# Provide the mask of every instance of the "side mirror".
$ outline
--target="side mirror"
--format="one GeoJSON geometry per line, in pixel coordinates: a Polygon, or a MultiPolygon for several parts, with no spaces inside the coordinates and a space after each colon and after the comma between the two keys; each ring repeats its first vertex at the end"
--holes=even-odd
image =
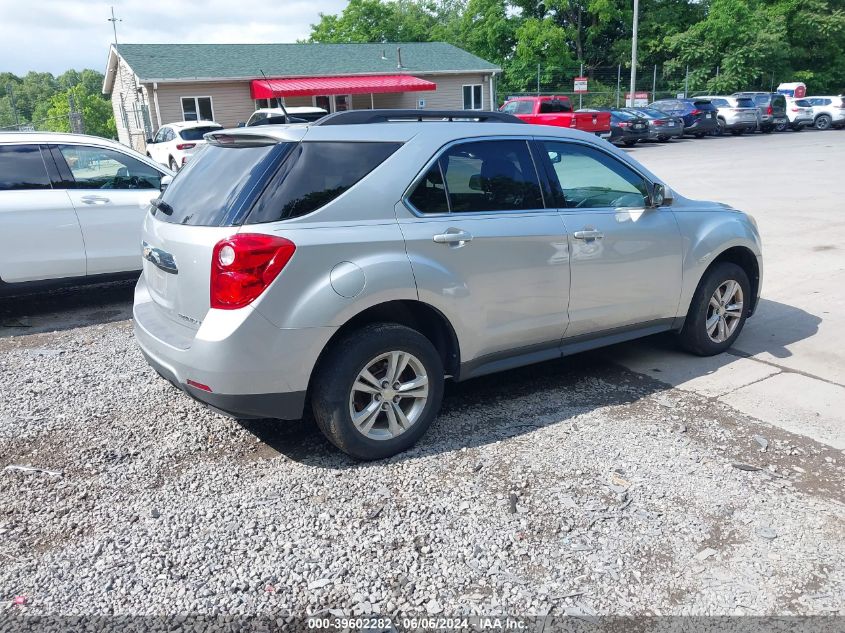
{"type": "Polygon", "coordinates": [[[673,201],[673,193],[669,187],[660,183],[656,183],[653,188],[651,200],[651,206],[653,207],[670,206],[673,201]]]}
{"type": "Polygon", "coordinates": [[[146,138],[145,141],[145,143],[149,145],[150,144],[154,144],[154,140],[151,138],[146,138]]]}
{"type": "Polygon", "coordinates": [[[160,181],[160,189],[163,193],[171,183],[174,177],[167,175],[163,175],[160,181]]]}
{"type": "Polygon", "coordinates": [[[235,125],[239,128],[246,127],[246,122],[244,121],[240,121],[235,125]]]}

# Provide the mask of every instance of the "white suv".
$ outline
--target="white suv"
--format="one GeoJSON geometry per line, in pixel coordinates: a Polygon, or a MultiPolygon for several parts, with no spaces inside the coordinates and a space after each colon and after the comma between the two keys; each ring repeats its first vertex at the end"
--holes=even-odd
{"type": "Polygon", "coordinates": [[[212,121],[187,121],[163,125],[152,139],[147,139],[147,155],[158,163],[169,166],[172,171],[177,171],[187,162],[189,158],[205,145],[204,134],[222,129],[222,126],[212,121]]]}
{"type": "Polygon", "coordinates": [[[804,98],[812,106],[813,110],[814,125],[817,129],[826,130],[832,127],[837,128],[845,127],[845,97],[841,96],[815,96],[804,98]]]}
{"type": "Polygon", "coordinates": [[[21,294],[49,285],[101,280],[118,276],[136,275],[142,266],[139,250],[142,222],[151,200],[160,194],[163,176],[172,176],[172,172],[155,164],[152,160],[118,143],[100,138],[73,134],[0,132],[0,296],[21,294]]]}

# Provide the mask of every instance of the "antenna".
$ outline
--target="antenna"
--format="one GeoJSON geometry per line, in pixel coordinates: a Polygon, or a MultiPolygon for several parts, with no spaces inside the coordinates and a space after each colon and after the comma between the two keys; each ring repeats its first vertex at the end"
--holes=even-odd
{"type": "MultiPolygon", "coordinates": [[[[283,102],[283,96],[278,102],[285,116],[286,122],[290,123],[290,117],[283,102]]],[[[269,80],[263,70],[259,69],[260,73],[268,84],[269,88],[269,80]]]]}
{"type": "Polygon", "coordinates": [[[113,26],[114,36],[114,42],[116,46],[118,42],[116,28],[116,22],[122,22],[122,20],[115,17],[114,9],[111,5],[111,18],[108,18],[107,21],[111,22],[113,26]]]}

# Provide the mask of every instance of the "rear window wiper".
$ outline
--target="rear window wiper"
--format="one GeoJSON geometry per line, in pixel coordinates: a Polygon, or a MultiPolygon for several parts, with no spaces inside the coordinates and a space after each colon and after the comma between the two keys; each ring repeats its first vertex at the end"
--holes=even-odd
{"type": "Polygon", "coordinates": [[[160,198],[156,198],[151,200],[152,206],[157,210],[169,216],[173,214],[174,210],[169,204],[165,202],[160,198]]]}

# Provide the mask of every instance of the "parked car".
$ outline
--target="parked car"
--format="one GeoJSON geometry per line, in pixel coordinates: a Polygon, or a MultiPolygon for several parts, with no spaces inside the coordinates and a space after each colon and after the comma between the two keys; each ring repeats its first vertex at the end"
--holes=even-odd
{"type": "Polygon", "coordinates": [[[161,126],[153,138],[146,140],[146,148],[147,156],[159,163],[167,166],[174,172],[180,169],[205,143],[202,136],[208,132],[223,129],[221,125],[212,121],[187,121],[168,124],[161,126]]]}
{"type": "Polygon", "coordinates": [[[826,130],[832,127],[837,129],[845,127],[845,97],[841,96],[815,96],[804,98],[813,107],[814,128],[821,130],[826,130]]]}
{"type": "Polygon", "coordinates": [[[794,99],[787,96],[787,115],[790,129],[794,131],[800,131],[805,127],[814,125],[814,113],[812,105],[805,99],[794,99]]]}
{"type": "Polygon", "coordinates": [[[607,140],[614,144],[620,144],[627,147],[631,147],[640,141],[648,140],[650,137],[650,127],[646,119],[638,115],[627,110],[606,108],[599,108],[595,109],[585,109],[578,112],[609,112],[611,116],[611,132],[610,136],[607,140]]]}
{"type": "Polygon", "coordinates": [[[275,108],[265,108],[256,110],[244,125],[248,127],[259,125],[279,124],[312,122],[318,120],[329,113],[321,107],[300,106],[287,107],[284,111],[281,107],[275,108]]]}
{"type": "Polygon", "coordinates": [[[683,119],[684,125],[684,134],[702,138],[706,135],[713,133],[718,127],[716,108],[707,99],[666,99],[653,102],[649,107],[683,119]]]}
{"type": "Polygon", "coordinates": [[[789,82],[779,84],[777,88],[777,92],[786,96],[798,99],[803,99],[806,95],[806,85],[802,82],[789,82]]]}
{"type": "Polygon", "coordinates": [[[717,110],[717,121],[718,127],[714,130],[714,134],[721,135],[729,131],[734,135],[740,135],[747,132],[754,132],[758,126],[759,112],[753,100],[748,97],[714,96],[706,95],[695,98],[709,100],[717,110]]]}
{"type": "Polygon", "coordinates": [[[563,96],[527,96],[511,98],[502,105],[500,111],[514,116],[528,123],[540,125],[547,125],[577,129],[607,139],[611,137],[611,118],[608,114],[594,110],[583,110],[574,113],[569,97],[563,96]]]}
{"type": "Polygon", "coordinates": [[[788,124],[788,119],[786,111],[786,99],[784,95],[778,93],[762,92],[738,92],[731,95],[734,97],[744,97],[753,99],[760,113],[759,126],[760,131],[764,133],[770,133],[774,131],[780,126],[783,130],[788,124]]]}
{"type": "Polygon", "coordinates": [[[664,142],[675,138],[679,138],[683,136],[683,119],[679,117],[673,117],[653,108],[641,107],[631,107],[624,110],[631,112],[645,119],[648,125],[649,133],[648,139],[664,142]]]}
{"type": "Polygon", "coordinates": [[[98,281],[137,275],[141,268],[141,225],[152,199],[159,196],[163,178],[173,174],[147,157],[115,142],[96,137],[70,134],[10,132],[0,134],[0,296],[25,294],[46,287],[73,283],[98,281]]]}
{"type": "Polygon", "coordinates": [[[319,429],[340,449],[359,459],[380,459],[409,448],[423,435],[439,411],[446,377],[458,381],[663,331],[676,331],[683,347],[698,355],[715,355],[731,347],[757,304],[762,272],[761,240],[753,218],[726,205],[683,198],[636,161],[594,135],[554,126],[532,128],[501,112],[450,111],[343,111],[309,125],[245,128],[209,134],[209,145],[169,186],[144,219],[145,259],[134,302],[134,333],[143,353],[160,374],[192,397],[237,417],[298,419],[309,405],[319,429]]]}

